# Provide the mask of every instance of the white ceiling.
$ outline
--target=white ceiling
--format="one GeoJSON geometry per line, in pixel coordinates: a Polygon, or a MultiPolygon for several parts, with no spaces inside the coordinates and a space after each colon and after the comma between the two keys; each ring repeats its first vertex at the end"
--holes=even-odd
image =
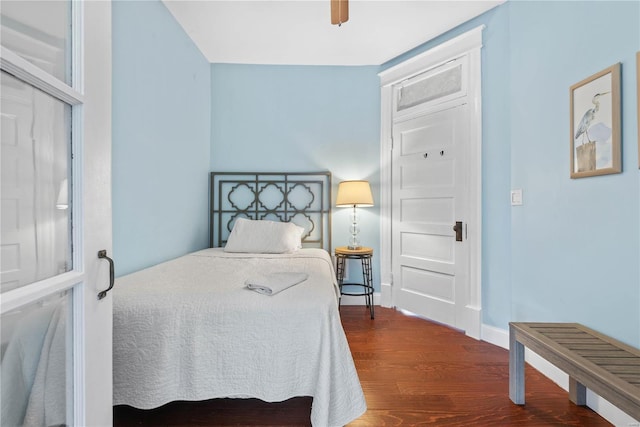
{"type": "Polygon", "coordinates": [[[325,65],[379,65],[504,2],[505,1],[459,0],[351,0],[349,6],[349,21],[339,27],[330,23],[330,0],[162,0],[167,7],[208,60],[214,63],[325,65]]]}

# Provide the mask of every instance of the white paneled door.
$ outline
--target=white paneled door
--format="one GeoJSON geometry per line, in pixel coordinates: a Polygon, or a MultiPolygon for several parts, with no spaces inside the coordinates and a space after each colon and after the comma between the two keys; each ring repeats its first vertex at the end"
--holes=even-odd
{"type": "Polygon", "coordinates": [[[481,59],[483,25],[479,26],[380,73],[381,85],[381,185],[380,193],[381,227],[380,253],[381,304],[407,310],[464,331],[469,337],[480,338],[482,312],[481,277],[482,220],[481,209],[482,192],[481,59]]]}
{"type": "Polygon", "coordinates": [[[466,104],[450,106],[393,124],[392,177],[392,263],[394,300],[397,306],[428,318],[464,330],[463,314],[469,277],[468,243],[465,235],[468,210],[466,191],[468,184],[468,113],[466,104]]]}

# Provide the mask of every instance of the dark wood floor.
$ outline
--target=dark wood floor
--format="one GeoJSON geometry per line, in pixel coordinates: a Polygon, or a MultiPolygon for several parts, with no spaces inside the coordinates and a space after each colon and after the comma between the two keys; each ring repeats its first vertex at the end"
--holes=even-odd
{"type": "MultiPolygon", "coordinates": [[[[576,407],[569,400],[566,392],[528,365],[526,371],[526,404],[522,407],[512,404],[508,397],[508,350],[470,338],[455,330],[392,310],[376,307],[376,320],[370,320],[362,306],[342,306],[342,320],[369,408],[363,416],[349,425],[354,427],[363,426],[404,426],[425,425],[448,426],[607,426],[611,425],[587,407],[576,407]]],[[[218,399],[202,402],[174,402],[151,411],[144,411],[125,406],[114,407],[114,426],[119,427],[142,426],[218,426],[241,425],[264,426],[309,426],[311,398],[296,398],[282,403],[268,404],[258,400],[218,399]]]]}

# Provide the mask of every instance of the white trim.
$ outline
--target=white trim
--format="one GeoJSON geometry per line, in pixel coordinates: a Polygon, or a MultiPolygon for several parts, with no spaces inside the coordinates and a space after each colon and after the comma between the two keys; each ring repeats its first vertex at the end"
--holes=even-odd
{"type": "Polygon", "coordinates": [[[384,307],[390,308],[392,307],[391,302],[392,304],[392,287],[390,283],[383,283],[385,282],[381,283],[380,301],[380,305],[384,307]]]}
{"type": "MultiPolygon", "coordinates": [[[[462,313],[463,318],[459,325],[464,326],[465,333],[466,335],[479,340],[481,336],[482,312],[480,305],[466,304],[462,313]]],[[[473,286],[471,286],[474,282],[470,280],[470,290],[473,294],[473,286]]],[[[470,264],[470,278],[472,275],[473,268],[470,264]]]]}
{"type": "Polygon", "coordinates": [[[482,324],[481,333],[481,340],[488,342],[492,344],[508,350],[509,348],[509,336],[508,331],[492,326],[482,324]]]}
{"type": "Polygon", "coordinates": [[[0,314],[4,314],[10,311],[38,301],[48,296],[71,288],[79,283],[83,280],[83,274],[72,271],[46,279],[3,293],[0,299],[0,314]]]}
{"type": "Polygon", "coordinates": [[[84,346],[85,328],[84,291],[85,287],[83,283],[73,289],[73,329],[74,333],[73,346],[73,362],[74,366],[73,385],[73,425],[81,426],[86,425],[85,402],[86,393],[85,392],[85,355],[84,346]]]}
{"type": "MultiPolygon", "coordinates": [[[[639,422],[592,391],[587,388],[587,406],[611,423],[616,426],[638,426],[639,422]]],[[[568,392],[568,375],[554,365],[538,355],[536,353],[525,347],[525,359],[531,366],[558,385],[563,389],[568,392]]],[[[509,350],[509,334],[507,330],[483,324],[482,327],[482,340],[509,350]]]]}
{"type": "MultiPolygon", "coordinates": [[[[73,265],[75,270],[85,272],[84,241],[84,172],[84,136],[85,130],[84,99],[83,95],[82,102],[72,107],[72,126],[73,130],[71,167],[72,173],[72,182],[73,248],[73,265]]],[[[73,313],[74,331],[73,349],[74,371],[74,378],[73,425],[86,425],[86,409],[87,405],[86,382],[86,345],[87,337],[85,307],[87,280],[74,289],[74,309],[73,313]]],[[[71,69],[72,85],[75,91],[84,95],[84,42],[85,33],[84,28],[85,10],[83,1],[72,1],[71,20],[72,26],[71,49],[71,69]]]]}
{"type": "MultiPolygon", "coordinates": [[[[84,273],[85,269],[84,240],[84,213],[83,204],[84,198],[83,171],[84,153],[83,149],[84,145],[83,139],[84,131],[84,105],[73,106],[72,118],[74,131],[72,143],[73,156],[71,162],[71,167],[73,172],[72,179],[73,245],[73,262],[74,270],[84,273]]],[[[85,362],[87,334],[85,326],[85,304],[87,281],[86,279],[74,289],[74,346],[73,350],[74,366],[74,398],[73,409],[74,413],[73,424],[78,426],[86,425],[86,362],[85,362]]]]}
{"type": "Polygon", "coordinates": [[[391,85],[381,87],[381,119],[380,142],[380,198],[379,202],[380,210],[380,269],[381,287],[388,287],[389,291],[382,294],[381,305],[388,307],[393,307],[394,303],[392,295],[390,291],[393,283],[392,276],[391,261],[391,208],[391,179],[392,145],[392,108],[393,106],[392,95],[393,90],[391,85]]]}
{"type": "Polygon", "coordinates": [[[466,224],[467,239],[469,243],[469,292],[466,310],[467,315],[476,317],[467,319],[467,325],[474,325],[471,331],[465,327],[467,334],[480,340],[482,317],[482,115],[481,46],[481,34],[479,34],[480,44],[468,52],[468,73],[469,79],[467,96],[470,119],[469,128],[469,136],[471,148],[468,166],[469,170],[468,176],[470,180],[469,185],[470,190],[468,204],[469,219],[466,224]]]}
{"type": "Polygon", "coordinates": [[[84,1],[72,1],[72,31],[71,44],[72,60],[71,64],[72,80],[71,86],[82,95],[84,92],[84,63],[84,36],[85,32],[84,25],[84,1]]]}
{"type": "Polygon", "coordinates": [[[417,55],[399,64],[379,73],[381,86],[391,85],[397,83],[457,57],[467,52],[482,47],[482,32],[486,25],[481,25],[439,45],[423,53],[417,55]]]}
{"type": "Polygon", "coordinates": [[[19,79],[57,98],[70,105],[76,105],[83,102],[83,96],[70,86],[49,74],[21,57],[3,46],[0,46],[0,67],[7,72],[13,75],[19,79]]]}
{"type": "Polygon", "coordinates": [[[381,84],[380,174],[381,187],[380,192],[380,261],[381,289],[385,289],[381,296],[381,305],[388,307],[395,307],[394,292],[387,291],[393,287],[392,268],[392,228],[391,167],[392,159],[394,107],[393,97],[394,86],[414,76],[435,68],[447,62],[464,56],[468,58],[468,83],[465,101],[469,106],[469,137],[470,141],[469,166],[469,217],[466,221],[467,238],[470,242],[469,251],[469,291],[465,298],[465,312],[460,326],[470,336],[478,339],[481,335],[482,301],[481,297],[482,225],[482,166],[481,63],[482,33],[486,26],[482,25],[378,74],[381,84]]]}
{"type": "Polygon", "coordinates": [[[113,421],[112,400],[112,294],[101,300],[96,299],[98,292],[109,287],[108,262],[97,258],[98,251],[105,249],[109,255],[112,251],[111,196],[111,183],[112,95],[112,3],[105,1],[84,1],[82,14],[84,31],[81,38],[81,45],[76,47],[82,59],[81,70],[76,70],[76,78],[82,77],[83,81],[75,80],[73,84],[84,85],[85,104],[76,111],[84,116],[81,142],[82,152],[78,157],[82,159],[81,170],[76,171],[82,178],[82,188],[76,188],[82,199],[77,207],[82,210],[82,232],[76,236],[81,242],[78,255],[84,259],[77,264],[84,268],[86,279],[83,286],[84,300],[84,344],[82,348],[84,360],[84,390],[83,397],[84,419],[81,425],[111,425],[113,421]]]}

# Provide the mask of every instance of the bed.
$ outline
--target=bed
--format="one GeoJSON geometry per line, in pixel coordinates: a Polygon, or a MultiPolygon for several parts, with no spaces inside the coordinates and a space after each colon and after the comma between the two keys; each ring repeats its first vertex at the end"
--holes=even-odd
{"type": "Polygon", "coordinates": [[[211,173],[211,242],[213,246],[117,279],[114,289],[114,405],[124,404],[143,409],[154,408],[175,400],[197,401],[223,397],[256,398],[269,402],[276,402],[299,396],[312,396],[311,423],[318,426],[344,425],[363,414],[366,409],[363,393],[340,320],[338,305],[339,292],[331,259],[326,249],[330,247],[331,175],[327,172],[315,173],[211,173]],[[292,235],[299,236],[295,250],[290,249],[292,235]]]}

